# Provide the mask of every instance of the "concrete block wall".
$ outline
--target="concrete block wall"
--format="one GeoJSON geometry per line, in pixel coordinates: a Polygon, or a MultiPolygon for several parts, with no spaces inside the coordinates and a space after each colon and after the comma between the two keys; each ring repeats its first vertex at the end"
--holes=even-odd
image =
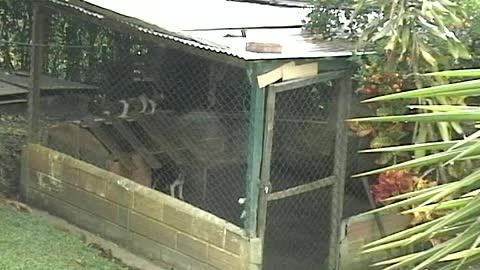
{"type": "MultiPolygon", "coordinates": [[[[385,252],[380,252],[369,254],[361,254],[362,246],[382,237],[378,228],[374,215],[368,214],[370,215],[363,215],[355,216],[345,220],[342,225],[342,233],[340,251],[340,265],[339,270],[360,270],[371,269],[369,266],[374,263],[389,258],[393,258],[390,256],[400,255],[403,250],[395,250],[389,254],[385,252]]],[[[381,214],[379,217],[383,224],[386,235],[390,235],[408,227],[410,220],[408,216],[399,215],[395,213],[389,214],[381,214]]]]}
{"type": "Polygon", "coordinates": [[[27,201],[36,206],[67,220],[71,223],[112,241],[169,269],[188,270],[243,270],[256,268],[250,261],[250,243],[243,230],[211,214],[161,193],[139,185],[134,182],[71,157],[38,145],[27,145],[23,151],[22,185],[27,201]]]}

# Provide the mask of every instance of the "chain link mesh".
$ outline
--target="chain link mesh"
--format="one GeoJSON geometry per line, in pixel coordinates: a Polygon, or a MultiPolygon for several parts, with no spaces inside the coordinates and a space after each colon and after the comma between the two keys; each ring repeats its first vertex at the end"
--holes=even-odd
{"type": "MultiPolygon", "coordinates": [[[[162,47],[77,20],[72,20],[53,14],[53,21],[67,20],[65,35],[50,35],[45,50],[45,83],[42,90],[41,112],[42,130],[42,143],[49,147],[123,176],[167,194],[172,195],[240,226],[243,207],[238,203],[238,199],[245,196],[246,162],[249,116],[250,88],[246,70],[223,63],[217,62],[175,49],[162,47]],[[63,46],[57,44],[72,44],[63,46]]],[[[50,33],[63,32],[51,28],[50,33]]]]}
{"type": "Polygon", "coordinates": [[[265,269],[322,269],[326,267],[329,251],[329,245],[332,217],[332,211],[331,207],[333,182],[322,188],[307,188],[315,183],[333,181],[327,179],[334,175],[338,92],[333,82],[328,81],[276,93],[273,136],[271,173],[272,197],[280,193],[284,193],[286,197],[269,202],[267,213],[267,224],[265,240],[265,269]],[[296,188],[303,186],[310,190],[298,194],[296,188]]]}
{"type": "Polygon", "coordinates": [[[317,189],[317,190],[280,200],[274,201],[269,204],[265,247],[264,251],[265,261],[264,269],[269,270],[279,270],[302,269],[306,270],[327,269],[326,263],[329,253],[330,229],[330,220],[328,211],[331,209],[331,189],[317,189]]]}
{"type": "MultiPolygon", "coordinates": [[[[100,167],[130,178],[170,195],[172,186],[177,180],[184,181],[183,198],[188,202],[240,226],[243,207],[236,201],[245,196],[250,99],[250,86],[244,69],[207,59],[172,48],[161,47],[137,38],[94,25],[84,20],[53,12],[46,42],[41,104],[42,144],[100,167]]],[[[355,151],[364,147],[352,143],[335,148],[337,120],[337,89],[333,83],[327,82],[278,93],[275,106],[275,125],[272,150],[271,179],[273,193],[308,184],[333,175],[336,151],[346,151],[352,158],[355,151]]],[[[331,186],[269,202],[265,243],[265,269],[320,269],[328,256],[331,216],[331,186]]],[[[30,46],[26,43],[14,45],[5,43],[1,49],[1,67],[10,73],[1,81],[29,84],[30,46]]],[[[346,181],[343,216],[348,217],[361,212],[369,207],[361,181],[346,181]]],[[[360,171],[357,165],[366,163],[350,158],[348,172],[360,171]]],[[[20,33],[18,39],[29,40],[29,26],[20,33]]],[[[180,197],[178,186],[174,196],[180,197]]],[[[0,97],[0,101],[13,97],[0,97]]],[[[17,98],[27,98],[24,93],[17,98]]]]}

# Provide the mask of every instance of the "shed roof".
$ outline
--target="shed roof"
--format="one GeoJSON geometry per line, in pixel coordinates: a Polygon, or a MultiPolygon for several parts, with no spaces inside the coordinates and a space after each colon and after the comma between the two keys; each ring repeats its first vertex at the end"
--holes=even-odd
{"type": "Polygon", "coordinates": [[[221,0],[184,0],[180,1],[170,0],[142,0],[128,1],[106,0],[47,0],[53,3],[68,7],[99,19],[112,19],[129,25],[139,31],[156,36],[176,41],[194,47],[228,55],[247,60],[310,58],[319,58],[335,56],[351,56],[355,50],[353,45],[345,41],[319,41],[301,32],[302,21],[312,9],[303,7],[290,7],[221,0]],[[246,51],[246,45],[248,41],[279,43],[283,48],[282,53],[254,53],[246,51]],[[226,31],[247,29],[247,38],[225,38],[226,31]]]}
{"type": "Polygon", "coordinates": [[[312,6],[311,1],[309,0],[226,0],[228,1],[245,2],[258,3],[276,6],[297,7],[307,7],[312,6]]]}
{"type": "MultiPolygon", "coordinates": [[[[17,95],[24,94],[28,93],[28,90],[30,86],[30,77],[23,74],[14,74],[8,73],[4,71],[0,71],[0,96],[17,95]]],[[[40,82],[42,90],[51,91],[61,91],[84,90],[96,90],[97,87],[85,84],[63,80],[47,76],[42,76],[40,82]]]]}

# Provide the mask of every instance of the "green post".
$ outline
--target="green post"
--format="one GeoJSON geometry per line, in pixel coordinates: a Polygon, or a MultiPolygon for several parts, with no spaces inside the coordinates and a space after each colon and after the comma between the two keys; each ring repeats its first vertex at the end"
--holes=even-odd
{"type": "Polygon", "coordinates": [[[247,66],[247,75],[249,79],[251,87],[250,96],[249,132],[248,157],[248,166],[246,178],[245,230],[250,238],[257,238],[257,223],[258,201],[260,189],[260,184],[261,164],[263,145],[263,129],[265,113],[265,93],[263,89],[259,88],[257,80],[258,70],[257,64],[253,63],[247,66]]]}

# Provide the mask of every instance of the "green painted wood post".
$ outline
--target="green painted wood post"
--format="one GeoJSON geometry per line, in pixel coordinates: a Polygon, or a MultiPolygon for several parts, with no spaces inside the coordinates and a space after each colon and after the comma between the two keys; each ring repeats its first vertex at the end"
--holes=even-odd
{"type": "Polygon", "coordinates": [[[258,202],[260,187],[260,182],[261,162],[263,146],[263,129],[265,113],[265,92],[259,87],[257,82],[258,68],[256,63],[252,63],[247,66],[247,75],[249,79],[251,87],[250,98],[249,132],[248,157],[248,168],[246,178],[246,202],[245,209],[246,213],[245,220],[245,229],[249,237],[253,238],[257,238],[257,224],[258,202]]]}
{"type": "Polygon", "coordinates": [[[257,81],[257,76],[272,70],[284,64],[284,62],[254,62],[248,63],[246,70],[251,87],[250,96],[249,133],[248,156],[247,154],[248,166],[246,177],[246,202],[245,209],[246,213],[244,227],[249,237],[254,238],[258,237],[258,225],[259,199],[261,187],[261,182],[260,178],[263,152],[265,116],[265,112],[266,92],[264,88],[260,88],[257,81]]]}

